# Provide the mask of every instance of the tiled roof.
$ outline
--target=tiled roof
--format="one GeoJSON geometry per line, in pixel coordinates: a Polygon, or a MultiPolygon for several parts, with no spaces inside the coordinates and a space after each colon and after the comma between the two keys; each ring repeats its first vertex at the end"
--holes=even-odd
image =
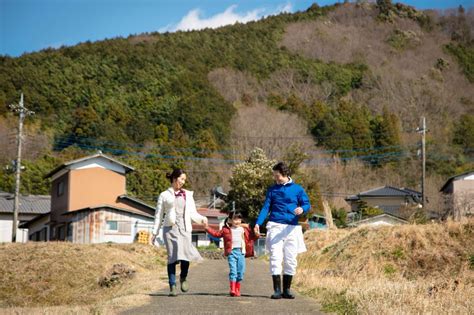
{"type": "Polygon", "coordinates": [[[441,192],[445,190],[445,189],[451,182],[467,175],[474,174],[474,170],[469,171],[465,172],[464,173],[453,176],[448,179],[445,183],[440,190],[441,192]]]}
{"type": "MultiPolygon", "coordinates": [[[[50,212],[51,197],[46,195],[29,195],[23,196],[22,194],[19,198],[19,213],[24,214],[42,214],[50,212]]],[[[0,195],[0,212],[5,213],[13,213],[14,201],[14,195],[12,194],[2,192],[0,195]]]]}
{"type": "Polygon", "coordinates": [[[401,223],[405,223],[409,222],[402,218],[388,214],[389,213],[385,213],[379,215],[367,218],[362,220],[349,223],[349,226],[356,226],[367,223],[376,221],[382,218],[387,217],[392,219],[401,223]]]}
{"type": "Polygon", "coordinates": [[[150,218],[154,218],[154,216],[150,214],[146,213],[142,211],[132,209],[116,207],[116,206],[105,204],[101,204],[103,205],[98,205],[87,207],[80,209],[69,211],[61,215],[66,216],[73,216],[77,213],[79,212],[90,211],[96,211],[104,209],[110,209],[123,212],[135,214],[150,218]]]}
{"type": "MultiPolygon", "coordinates": [[[[205,232],[204,226],[202,224],[192,223],[192,226],[193,232],[205,232]]],[[[209,224],[209,227],[213,228],[215,230],[219,230],[219,224],[209,224]]]]}
{"type": "Polygon", "coordinates": [[[418,194],[422,194],[419,192],[417,192],[413,190],[410,190],[402,188],[397,188],[390,186],[385,186],[377,188],[364,192],[357,194],[360,196],[404,196],[418,194]]]}
{"type": "Polygon", "coordinates": [[[200,214],[207,217],[225,217],[228,215],[225,213],[220,212],[220,209],[199,208],[198,208],[197,210],[199,214],[200,214]]]}
{"type": "Polygon", "coordinates": [[[137,198],[124,194],[125,195],[121,195],[117,198],[121,199],[125,199],[141,205],[150,209],[153,210],[156,208],[152,206],[137,198]]]}
{"type": "Polygon", "coordinates": [[[360,197],[393,197],[400,196],[398,197],[410,196],[416,198],[421,198],[421,193],[417,191],[411,189],[405,188],[398,188],[390,186],[383,186],[360,193],[356,195],[349,196],[346,200],[356,200],[360,197]]]}

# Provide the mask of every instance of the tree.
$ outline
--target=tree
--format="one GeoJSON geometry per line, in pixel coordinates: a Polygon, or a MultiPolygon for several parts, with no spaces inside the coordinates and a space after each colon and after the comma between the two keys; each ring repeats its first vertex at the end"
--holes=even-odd
{"type": "MultiPolygon", "coordinates": [[[[391,157],[391,153],[396,154],[394,153],[401,150],[400,122],[397,115],[388,111],[387,107],[384,107],[382,115],[376,116],[372,122],[372,129],[374,136],[375,147],[377,148],[377,154],[386,154],[387,159],[391,157]]],[[[383,159],[377,159],[377,164],[382,164],[383,159]]],[[[379,156],[382,158],[384,156],[379,156]]]]}
{"type": "Polygon", "coordinates": [[[210,130],[206,129],[199,132],[196,140],[194,144],[194,146],[196,149],[195,155],[199,157],[209,157],[213,155],[218,149],[218,145],[216,140],[214,136],[210,130]]]}
{"type": "Polygon", "coordinates": [[[272,173],[272,167],[276,162],[267,158],[263,150],[259,148],[255,148],[250,154],[249,158],[245,162],[238,164],[234,167],[230,181],[230,185],[231,189],[228,196],[230,206],[235,201],[236,209],[241,211],[245,217],[252,219],[256,219],[265,199],[266,191],[273,182],[272,173]]]}
{"type": "Polygon", "coordinates": [[[460,116],[459,123],[455,126],[454,132],[453,143],[461,147],[466,153],[470,152],[472,153],[474,149],[474,115],[470,114],[464,114],[460,116]]]}
{"type": "Polygon", "coordinates": [[[293,175],[297,173],[302,162],[310,157],[309,156],[309,155],[302,150],[298,144],[294,143],[294,144],[290,145],[286,151],[283,159],[287,164],[290,170],[290,173],[293,175]]]}

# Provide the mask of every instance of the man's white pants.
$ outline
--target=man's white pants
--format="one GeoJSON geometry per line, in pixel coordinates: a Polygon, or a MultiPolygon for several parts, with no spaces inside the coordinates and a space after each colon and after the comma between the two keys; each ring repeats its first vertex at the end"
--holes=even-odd
{"type": "Polygon", "coordinates": [[[301,225],[289,225],[272,222],[268,222],[266,226],[267,230],[266,241],[266,248],[270,255],[270,270],[272,275],[281,275],[283,270],[283,275],[293,275],[296,273],[297,261],[297,256],[298,254],[306,251],[301,225]]]}

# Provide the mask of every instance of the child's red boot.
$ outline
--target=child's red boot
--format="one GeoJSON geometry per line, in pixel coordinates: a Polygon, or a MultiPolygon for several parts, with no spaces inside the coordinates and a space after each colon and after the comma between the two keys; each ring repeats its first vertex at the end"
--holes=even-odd
{"type": "Polygon", "coordinates": [[[236,282],[235,291],[235,295],[236,297],[240,297],[241,296],[240,287],[241,289],[241,284],[240,282],[236,282]]]}
{"type": "Polygon", "coordinates": [[[234,281],[230,281],[230,296],[235,296],[236,294],[236,282],[234,281]]]}

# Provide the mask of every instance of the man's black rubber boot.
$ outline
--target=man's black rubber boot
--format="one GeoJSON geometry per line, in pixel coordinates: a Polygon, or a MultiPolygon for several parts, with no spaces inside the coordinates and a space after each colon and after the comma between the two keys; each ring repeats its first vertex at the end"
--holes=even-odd
{"type": "Polygon", "coordinates": [[[291,293],[290,289],[293,276],[291,275],[283,275],[283,292],[282,297],[286,299],[293,299],[296,297],[291,293]]]}
{"type": "Polygon", "coordinates": [[[281,276],[279,275],[272,275],[273,282],[273,286],[274,290],[275,291],[273,295],[271,295],[271,299],[280,299],[282,298],[281,287],[281,276]]]}

